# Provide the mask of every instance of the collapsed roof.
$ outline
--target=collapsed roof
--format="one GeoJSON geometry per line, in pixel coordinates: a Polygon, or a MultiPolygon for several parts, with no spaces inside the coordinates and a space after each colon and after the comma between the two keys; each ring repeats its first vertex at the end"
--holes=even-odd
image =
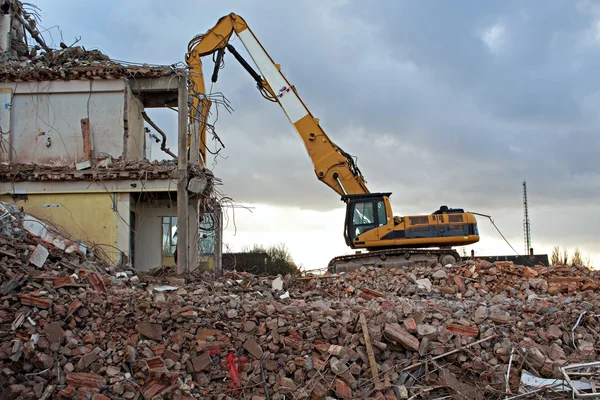
{"type": "Polygon", "coordinates": [[[82,46],[68,45],[61,42],[58,49],[53,49],[47,45],[37,27],[39,16],[34,5],[24,4],[17,0],[0,0],[0,31],[6,40],[0,39],[0,79],[6,81],[72,80],[79,79],[104,79],[130,77],[158,77],[170,75],[182,69],[176,65],[166,66],[153,66],[146,64],[137,65],[116,61],[96,49],[89,50],[82,46]],[[33,42],[28,41],[27,32],[31,35],[33,42]]]}

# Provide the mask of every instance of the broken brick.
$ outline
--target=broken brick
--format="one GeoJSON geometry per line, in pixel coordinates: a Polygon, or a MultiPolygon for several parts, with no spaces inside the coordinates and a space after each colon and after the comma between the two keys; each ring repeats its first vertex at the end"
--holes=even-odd
{"type": "Polygon", "coordinates": [[[479,334],[479,329],[475,327],[471,327],[452,324],[450,324],[445,328],[449,331],[455,334],[472,337],[477,337],[479,334]]]}
{"type": "Polygon", "coordinates": [[[410,350],[414,351],[418,351],[420,344],[419,340],[397,324],[393,323],[389,323],[385,325],[384,331],[384,335],[390,339],[400,344],[410,350]]]}
{"type": "Polygon", "coordinates": [[[28,305],[34,307],[45,309],[49,308],[51,304],[51,299],[47,298],[32,296],[21,294],[19,295],[20,302],[24,305],[28,305]]]}
{"type": "Polygon", "coordinates": [[[352,399],[352,392],[350,388],[345,382],[340,379],[335,379],[335,390],[336,396],[342,399],[348,400],[352,399]]]}
{"type": "Polygon", "coordinates": [[[205,341],[195,341],[194,346],[195,350],[198,352],[208,351],[213,350],[217,350],[221,349],[225,347],[225,343],[220,341],[207,342],[205,341]]]}
{"type": "Polygon", "coordinates": [[[94,373],[72,372],[74,373],[67,374],[66,378],[68,385],[72,386],[75,388],[79,388],[100,389],[102,385],[105,381],[103,377],[94,373]]]}
{"type": "Polygon", "coordinates": [[[162,331],[162,325],[157,323],[141,322],[136,327],[137,332],[146,337],[153,340],[157,341],[161,341],[163,332],[162,331]]]}
{"type": "Polygon", "coordinates": [[[211,364],[212,362],[210,356],[207,352],[204,352],[199,355],[200,356],[192,357],[191,360],[194,371],[199,372],[206,370],[211,364]]]}
{"type": "Polygon", "coordinates": [[[378,291],[367,288],[363,288],[362,287],[361,292],[362,290],[361,297],[367,300],[371,300],[371,299],[383,297],[383,293],[382,293],[378,291]]]}
{"type": "Polygon", "coordinates": [[[59,322],[53,322],[45,325],[44,330],[46,337],[51,343],[62,344],[64,343],[66,336],[65,332],[61,326],[59,322]]]}

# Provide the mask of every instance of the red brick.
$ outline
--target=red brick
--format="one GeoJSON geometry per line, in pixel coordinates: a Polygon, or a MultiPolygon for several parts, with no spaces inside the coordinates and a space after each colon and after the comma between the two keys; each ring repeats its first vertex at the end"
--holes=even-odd
{"type": "Polygon", "coordinates": [[[458,290],[463,294],[465,294],[467,290],[465,285],[463,279],[457,276],[455,276],[453,277],[454,283],[458,286],[458,290]]]}
{"type": "Polygon", "coordinates": [[[150,339],[158,341],[162,341],[162,333],[163,335],[162,325],[158,323],[153,323],[143,322],[136,325],[136,329],[138,333],[150,339]]]}
{"type": "Polygon", "coordinates": [[[172,310],[171,315],[173,318],[190,311],[194,311],[193,310],[194,307],[191,305],[186,306],[181,308],[176,308],[172,310]]]}
{"type": "Polygon", "coordinates": [[[75,395],[75,390],[73,386],[68,386],[58,392],[58,397],[61,398],[65,398],[69,399],[74,397],[75,395]]]}
{"type": "Polygon", "coordinates": [[[477,337],[479,334],[479,329],[475,327],[470,327],[452,324],[451,324],[447,326],[447,329],[451,332],[455,334],[471,337],[477,337]]]}
{"type": "Polygon", "coordinates": [[[180,356],[180,354],[169,349],[165,349],[164,352],[164,357],[172,360],[176,362],[179,360],[180,356]]]}
{"type": "Polygon", "coordinates": [[[387,323],[384,328],[384,334],[387,338],[396,342],[400,344],[406,348],[413,351],[418,351],[420,344],[419,340],[408,332],[403,328],[399,325],[394,323],[387,323]]]}
{"type": "Polygon", "coordinates": [[[165,366],[164,362],[161,357],[155,357],[151,358],[145,359],[145,361],[150,371],[162,371],[166,369],[165,366]]]}
{"type": "Polygon", "coordinates": [[[383,293],[367,288],[363,288],[362,287],[361,292],[362,290],[361,297],[367,300],[370,300],[376,298],[383,297],[383,293]]]}
{"type": "Polygon", "coordinates": [[[284,338],[283,336],[283,341],[286,347],[288,347],[301,351],[303,347],[303,342],[302,340],[295,337],[289,336],[285,336],[284,338]]]}
{"type": "Polygon", "coordinates": [[[62,344],[65,341],[66,337],[65,331],[64,331],[59,322],[53,322],[44,326],[44,332],[47,339],[52,343],[62,344]]]}
{"type": "Polygon", "coordinates": [[[195,350],[198,352],[213,350],[218,350],[222,349],[226,345],[224,342],[218,341],[209,342],[203,341],[196,341],[194,344],[195,350]]]}
{"type": "Polygon", "coordinates": [[[159,395],[168,389],[169,385],[165,383],[155,380],[151,380],[141,387],[141,389],[144,399],[151,399],[159,395]]]}
{"type": "Polygon", "coordinates": [[[67,384],[76,388],[81,387],[93,389],[100,389],[105,380],[102,376],[92,373],[71,373],[66,375],[67,384]]]}
{"type": "Polygon", "coordinates": [[[192,357],[190,361],[191,361],[193,368],[195,372],[200,372],[205,370],[210,366],[212,362],[210,356],[207,352],[204,352],[199,355],[200,356],[192,357]]]}
{"type": "Polygon", "coordinates": [[[107,289],[106,288],[103,280],[96,273],[92,272],[87,275],[87,280],[94,289],[94,290],[99,291],[103,293],[107,293],[107,289]]]}
{"type": "Polygon", "coordinates": [[[68,309],[68,314],[70,315],[72,314],[79,309],[82,305],[82,303],[78,300],[76,300],[72,302],[68,309]]]}
{"type": "Polygon", "coordinates": [[[321,359],[317,357],[313,356],[313,366],[315,370],[320,371],[324,370],[326,363],[321,359]]]}
{"type": "Polygon", "coordinates": [[[155,356],[163,356],[164,352],[164,345],[162,344],[159,345],[151,346],[151,349],[155,356]]]}
{"type": "Polygon", "coordinates": [[[64,276],[66,277],[62,277],[54,279],[53,282],[55,288],[59,288],[63,286],[67,286],[71,285],[75,283],[72,277],[70,276],[64,276]]]}
{"type": "Polygon", "coordinates": [[[352,392],[350,388],[345,382],[340,379],[335,379],[335,388],[336,396],[337,396],[342,399],[348,400],[352,399],[352,392]]]}
{"type": "Polygon", "coordinates": [[[415,321],[412,317],[410,317],[404,320],[404,326],[409,333],[416,333],[417,331],[417,325],[415,321]]]}
{"type": "Polygon", "coordinates": [[[318,382],[317,382],[312,389],[312,398],[316,400],[318,399],[319,400],[323,399],[327,396],[328,392],[328,390],[322,383],[318,382]]]}
{"type": "Polygon", "coordinates": [[[496,261],[494,264],[498,267],[502,268],[503,267],[507,267],[514,266],[514,263],[511,261],[496,261]]]}
{"type": "Polygon", "coordinates": [[[19,296],[21,304],[39,308],[46,309],[50,307],[51,303],[52,303],[50,299],[46,298],[31,296],[24,294],[20,294],[19,296]]]}

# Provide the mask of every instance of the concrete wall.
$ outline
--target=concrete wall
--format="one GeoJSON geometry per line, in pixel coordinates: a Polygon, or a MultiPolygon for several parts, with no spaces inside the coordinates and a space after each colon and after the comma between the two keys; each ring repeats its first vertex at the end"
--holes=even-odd
{"type": "Polygon", "coordinates": [[[12,152],[10,146],[11,115],[12,89],[8,88],[0,88],[0,163],[6,164],[9,163],[12,152]]]}
{"type": "Polygon", "coordinates": [[[162,217],[167,216],[177,216],[176,202],[173,202],[172,207],[168,207],[169,201],[160,201],[153,204],[141,203],[135,206],[136,219],[135,224],[135,243],[134,266],[136,270],[145,270],[156,267],[161,266],[162,260],[162,217]]]}
{"type": "Polygon", "coordinates": [[[105,252],[111,262],[118,263],[120,254],[115,248],[118,244],[118,214],[113,209],[113,193],[73,193],[71,194],[48,194],[28,195],[26,200],[19,200],[15,201],[9,196],[1,196],[0,200],[23,207],[24,211],[42,220],[49,222],[56,227],[65,236],[75,241],[79,240],[97,244],[99,248],[105,252]]]}
{"type": "Polygon", "coordinates": [[[92,147],[94,156],[108,155],[119,158],[128,149],[128,159],[137,161],[145,157],[145,145],[144,122],[141,116],[142,104],[127,90],[124,80],[83,80],[77,81],[25,82],[0,82],[0,92],[4,101],[3,108],[7,108],[6,103],[10,102],[8,107],[9,113],[5,111],[0,114],[0,125],[2,129],[2,144],[11,149],[10,156],[0,153],[0,161],[5,162],[10,157],[10,162],[17,163],[48,165],[72,165],[85,160],[81,122],[82,118],[89,118],[92,147]],[[127,137],[125,137],[125,122],[127,122],[127,137]],[[8,135],[4,132],[6,127],[10,127],[8,135]]]}
{"type": "Polygon", "coordinates": [[[145,157],[146,149],[146,136],[144,132],[144,120],[141,113],[144,109],[143,105],[140,100],[132,94],[131,89],[127,86],[126,94],[127,114],[126,145],[126,156],[128,160],[140,160],[145,157]]]}
{"type": "Polygon", "coordinates": [[[137,269],[140,265],[145,269],[161,265],[162,216],[176,216],[176,205],[173,201],[172,208],[167,207],[168,201],[154,206],[139,204],[134,204],[136,196],[133,192],[161,192],[172,191],[176,186],[176,182],[169,180],[156,180],[140,181],[126,180],[122,181],[84,182],[62,182],[58,181],[38,182],[0,182],[0,200],[23,207],[25,211],[39,218],[50,222],[59,228],[64,235],[75,240],[83,240],[107,246],[100,246],[109,256],[111,262],[118,263],[122,254],[124,263],[130,263],[130,248],[133,236],[137,260],[141,260],[141,264],[135,263],[137,269]],[[27,199],[14,201],[12,196],[5,193],[14,193],[27,199]],[[137,221],[136,225],[131,224],[131,211],[136,212],[137,221]]]}
{"type": "Polygon", "coordinates": [[[114,195],[117,199],[116,209],[117,219],[117,248],[122,251],[122,255],[124,256],[123,263],[131,263],[130,256],[130,250],[131,236],[133,232],[131,225],[130,205],[131,197],[130,193],[115,193],[114,195]]]}

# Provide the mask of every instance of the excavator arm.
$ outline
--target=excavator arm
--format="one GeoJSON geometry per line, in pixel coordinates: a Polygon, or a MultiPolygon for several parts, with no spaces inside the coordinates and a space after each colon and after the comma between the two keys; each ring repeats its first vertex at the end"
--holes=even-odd
{"type": "Polygon", "coordinates": [[[206,159],[206,123],[211,103],[206,94],[202,65],[202,58],[212,54],[215,62],[215,69],[211,79],[213,83],[217,80],[219,67],[225,51],[230,51],[256,81],[258,88],[266,99],[278,103],[301,138],[312,161],[317,178],[330,187],[344,198],[346,195],[369,194],[366,183],[352,156],[344,151],[331,140],[319,124],[319,120],[313,116],[294,88],[282,73],[279,65],[274,62],[241,16],[232,13],[221,18],[216,25],[204,34],[196,36],[189,44],[186,61],[190,68],[192,104],[191,124],[200,131],[201,153],[204,160],[206,159]],[[239,38],[258,69],[260,74],[251,67],[230,43],[233,33],[239,38]]]}
{"type": "Polygon", "coordinates": [[[330,272],[352,271],[364,265],[372,265],[393,267],[415,265],[450,264],[460,259],[460,255],[450,247],[475,243],[480,239],[475,216],[461,209],[440,208],[439,212],[429,215],[394,217],[389,198],[391,193],[370,193],[363,176],[351,156],[331,141],[299,96],[296,90],[281,72],[280,66],[273,61],[244,20],[238,15],[232,13],[221,18],[214,27],[190,41],[186,60],[190,68],[190,93],[193,98],[191,122],[194,129],[199,129],[201,134],[201,152],[205,157],[206,146],[205,136],[212,88],[206,96],[202,67],[202,58],[212,54],[215,65],[211,79],[213,85],[217,80],[224,53],[229,51],[253,77],[261,94],[268,100],[279,103],[285,114],[298,133],[314,166],[316,177],[337,192],[346,204],[344,235],[347,244],[354,249],[365,249],[369,252],[336,257],[331,260],[328,266],[330,272]],[[253,68],[230,43],[234,34],[239,38],[259,72],[253,68]]]}

